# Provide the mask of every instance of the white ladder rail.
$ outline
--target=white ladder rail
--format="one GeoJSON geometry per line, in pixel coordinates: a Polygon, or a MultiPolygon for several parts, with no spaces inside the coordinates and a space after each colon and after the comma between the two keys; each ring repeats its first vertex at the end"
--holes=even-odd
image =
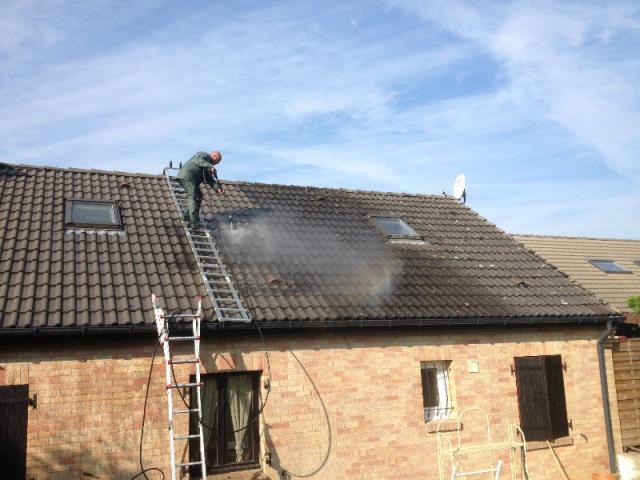
{"type": "Polygon", "coordinates": [[[221,323],[227,322],[240,323],[250,323],[251,319],[242,302],[228,270],[223,261],[210,230],[206,227],[192,228],[182,218],[183,209],[187,207],[188,201],[185,191],[171,172],[178,170],[170,167],[164,169],[164,174],[179,215],[197,264],[207,292],[212,304],[215,314],[215,318],[221,323]]]}
{"type": "Polygon", "coordinates": [[[202,298],[198,298],[198,309],[196,314],[179,314],[181,318],[192,317],[192,336],[170,336],[168,321],[164,311],[160,306],[157,295],[152,294],[152,302],[159,341],[163,349],[165,360],[165,388],[167,393],[168,411],[168,424],[171,466],[171,480],[177,480],[177,468],[189,467],[200,464],[202,477],[206,479],[206,464],[204,438],[202,419],[201,386],[200,357],[200,327],[202,315],[202,298]],[[189,440],[199,438],[200,456],[199,461],[181,463],[176,461],[175,452],[175,440],[189,440]],[[197,412],[198,418],[198,434],[176,435],[174,427],[174,413],[187,413],[191,415],[197,412]],[[185,387],[196,387],[197,405],[195,409],[191,408],[176,410],[173,405],[173,389],[185,387]],[[170,342],[188,340],[194,341],[194,359],[187,361],[172,361],[170,342]],[[195,365],[195,383],[189,382],[181,384],[174,381],[172,368],[174,364],[191,363],[195,365]]]}

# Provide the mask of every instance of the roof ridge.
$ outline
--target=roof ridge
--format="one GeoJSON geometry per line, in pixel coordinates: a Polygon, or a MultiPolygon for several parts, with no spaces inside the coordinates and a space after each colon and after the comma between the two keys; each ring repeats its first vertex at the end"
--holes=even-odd
{"type": "MultiPolygon", "coordinates": [[[[225,184],[242,185],[250,185],[275,187],[337,192],[366,194],[387,195],[402,197],[427,198],[441,198],[451,201],[455,201],[454,197],[448,195],[423,193],[395,192],[376,190],[345,188],[340,188],[306,185],[286,184],[259,182],[254,182],[243,180],[232,180],[221,178],[225,184]]],[[[3,165],[28,169],[39,169],[85,173],[110,174],[114,175],[140,177],[156,178],[165,176],[162,173],[158,174],[145,173],[141,172],[130,172],[72,167],[62,167],[43,165],[15,164],[2,162],[3,165]]]]}
{"type": "Polygon", "coordinates": [[[2,165],[9,166],[15,168],[38,170],[44,169],[45,170],[64,171],[68,172],[89,173],[106,174],[122,176],[154,178],[163,177],[163,174],[155,174],[139,172],[128,172],[113,170],[106,170],[71,167],[61,167],[44,165],[15,164],[6,162],[2,162],[2,165]]]}
{"type": "Polygon", "coordinates": [[[438,194],[417,193],[401,192],[393,192],[377,190],[355,189],[349,188],[323,187],[308,185],[284,184],[275,183],[255,182],[236,180],[224,180],[226,184],[245,185],[250,185],[289,188],[322,191],[369,194],[386,195],[391,195],[404,197],[435,198],[441,198],[449,200],[455,200],[453,196],[438,194]]]}
{"type": "Polygon", "coordinates": [[[622,238],[591,237],[572,236],[564,235],[544,235],[528,234],[508,233],[509,236],[516,237],[538,238],[561,239],[584,240],[614,241],[633,242],[640,242],[640,239],[622,238]]]}

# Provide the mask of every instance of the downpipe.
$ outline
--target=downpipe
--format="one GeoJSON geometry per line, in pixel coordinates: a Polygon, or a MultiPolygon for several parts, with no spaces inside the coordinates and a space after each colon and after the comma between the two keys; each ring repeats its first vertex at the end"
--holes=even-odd
{"type": "Polygon", "coordinates": [[[604,341],[614,332],[613,320],[608,320],[605,331],[598,339],[597,344],[599,367],[601,390],[603,400],[605,424],[610,467],[610,472],[615,474],[618,470],[613,440],[613,434],[608,385],[606,370],[604,347],[604,341]]]}

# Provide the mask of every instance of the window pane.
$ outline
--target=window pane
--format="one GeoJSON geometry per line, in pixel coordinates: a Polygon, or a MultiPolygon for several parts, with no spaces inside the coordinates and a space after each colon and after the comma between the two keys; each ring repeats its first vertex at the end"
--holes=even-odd
{"type": "Polygon", "coordinates": [[[437,375],[437,368],[424,368],[421,370],[422,376],[423,408],[438,407],[439,401],[437,375]]]}
{"type": "Polygon", "coordinates": [[[444,419],[449,418],[453,409],[449,388],[449,379],[448,372],[451,361],[433,361],[429,362],[421,362],[421,375],[424,417],[425,423],[435,419],[444,419]]]}
{"type": "MultiPolygon", "coordinates": [[[[258,392],[258,376],[254,373],[246,374],[206,374],[201,377],[203,384],[201,389],[203,424],[207,470],[210,473],[222,468],[238,465],[258,463],[259,454],[258,429],[255,421],[255,411],[258,392]]],[[[189,449],[189,461],[199,461],[200,457],[199,438],[190,440],[189,449]]],[[[199,434],[196,415],[191,415],[190,428],[190,435],[199,434]]],[[[196,408],[196,389],[191,387],[190,398],[191,408],[196,408]]],[[[191,475],[199,477],[201,468],[197,465],[190,468],[191,475]]],[[[195,381],[195,377],[191,376],[191,381],[195,381]]]]}
{"type": "Polygon", "coordinates": [[[373,221],[385,231],[388,235],[397,236],[418,236],[416,232],[410,227],[401,219],[392,217],[371,217],[373,221]]]}
{"type": "Polygon", "coordinates": [[[611,260],[591,260],[590,262],[595,266],[601,270],[608,273],[624,272],[628,272],[630,271],[615,262],[611,260]]]}
{"type": "Polygon", "coordinates": [[[114,207],[113,203],[86,202],[74,201],[72,203],[71,222],[75,224],[87,224],[110,225],[115,225],[116,221],[114,207]]]}

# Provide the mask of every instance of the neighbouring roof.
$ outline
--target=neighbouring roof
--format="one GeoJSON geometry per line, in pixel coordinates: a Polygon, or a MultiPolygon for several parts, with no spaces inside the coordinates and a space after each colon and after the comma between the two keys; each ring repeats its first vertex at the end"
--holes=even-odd
{"type": "Polygon", "coordinates": [[[631,296],[640,294],[640,240],[627,240],[525,235],[514,235],[514,238],[565,273],[572,279],[595,294],[620,312],[630,312],[626,299],[631,296]],[[605,273],[589,261],[591,260],[611,260],[626,269],[629,273],[605,273]]]}
{"type": "MultiPolygon", "coordinates": [[[[497,228],[451,197],[328,189],[230,182],[223,198],[204,188],[203,216],[217,224],[216,233],[223,255],[252,318],[267,325],[283,324],[306,326],[322,321],[357,325],[366,320],[378,320],[387,324],[421,322],[479,323],[483,319],[556,321],[568,318],[597,322],[613,313],[589,292],[571,283],[563,274],[519,245],[497,228]],[[400,217],[426,241],[389,243],[367,216],[400,217]]],[[[195,295],[206,293],[163,176],[42,167],[12,166],[0,179],[0,330],[130,326],[153,325],[150,293],[159,293],[168,310],[195,308],[195,295]],[[65,200],[74,198],[118,201],[124,231],[65,230],[65,200]]]]}

